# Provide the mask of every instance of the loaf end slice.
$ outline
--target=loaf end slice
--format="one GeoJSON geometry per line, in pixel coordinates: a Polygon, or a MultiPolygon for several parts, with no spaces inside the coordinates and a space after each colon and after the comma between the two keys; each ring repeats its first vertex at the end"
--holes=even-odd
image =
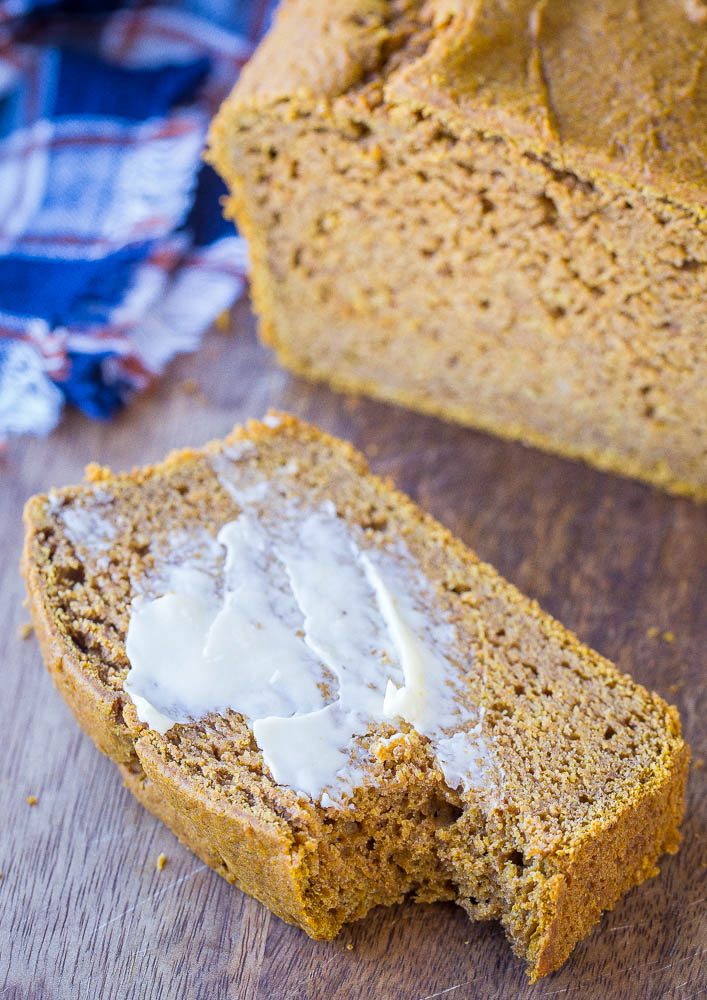
{"type": "Polygon", "coordinates": [[[226,211],[248,238],[252,260],[252,294],[262,336],[285,365],[303,375],[528,443],[700,499],[707,499],[707,374],[703,344],[704,301],[707,294],[707,107],[700,79],[707,24],[692,21],[682,3],[649,4],[637,19],[623,0],[507,4],[347,0],[294,0],[286,5],[212,125],[210,158],[231,189],[226,211]],[[612,62],[612,74],[596,74],[602,59],[612,62]]]}
{"type": "Polygon", "coordinates": [[[623,893],[656,872],[659,856],[677,849],[688,758],[677,712],[585,646],[388,483],[370,474],[360,453],[316,429],[281,413],[237,429],[225,440],[170,455],[163,463],[120,475],[89,466],[85,483],[32,498],[26,506],[23,566],[35,626],[47,668],[77,719],[99,748],[117,762],[129,789],[213,869],[315,938],[331,938],[347,922],[364,916],[372,906],[404,900],[457,900],[474,919],[499,919],[533,979],[560,966],[576,943],[623,893]],[[401,715],[378,717],[352,737],[350,751],[358,779],[316,795],[275,779],[256,737],[256,727],[237,705],[175,724],[163,734],[143,723],[124,685],[130,669],[125,643],[136,601],[158,599],[174,567],[198,567],[220,581],[225,573],[219,531],[250,513],[266,526],[286,519],[293,503],[300,519],[322,510],[336,530],[345,532],[364,559],[397,562],[417,592],[416,619],[431,636],[454,636],[449,680],[466,715],[444,736],[465,741],[470,763],[455,776],[439,740],[401,715]]]}

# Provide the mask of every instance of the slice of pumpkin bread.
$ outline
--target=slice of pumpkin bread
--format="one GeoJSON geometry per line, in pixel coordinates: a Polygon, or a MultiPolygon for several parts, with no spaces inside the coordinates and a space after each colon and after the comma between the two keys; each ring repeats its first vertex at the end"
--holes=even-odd
{"type": "Polygon", "coordinates": [[[263,337],[287,367],[347,391],[363,392],[648,480],[670,490],[707,500],[707,366],[703,339],[707,293],[707,20],[704,4],[678,0],[594,0],[288,0],[212,125],[210,157],[231,190],[226,209],[250,241],[253,295],[263,337]]]}
{"type": "Polygon", "coordinates": [[[534,978],[560,966],[576,943],[621,894],[655,872],[659,855],[676,850],[688,759],[677,712],[579,641],[388,483],[368,473],[364,459],[348,445],[288,416],[273,414],[201,449],[173,453],[162,464],[119,475],[91,465],[85,483],[32,498],[25,507],[26,541],[22,565],[44,661],[79,722],[100,748],[120,765],[124,781],[140,800],[218,873],[315,938],[327,938],[374,906],[404,900],[457,900],[474,919],[498,918],[534,978]]]}

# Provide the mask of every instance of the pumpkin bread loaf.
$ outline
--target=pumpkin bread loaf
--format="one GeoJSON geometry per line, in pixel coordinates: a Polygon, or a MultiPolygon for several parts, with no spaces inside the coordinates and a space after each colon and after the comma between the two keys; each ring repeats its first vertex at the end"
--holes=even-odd
{"type": "Polygon", "coordinates": [[[284,364],[302,374],[513,438],[702,499],[707,497],[707,355],[704,344],[707,291],[707,4],[702,0],[597,0],[334,0],[285,0],[273,26],[212,125],[210,157],[231,188],[227,208],[250,241],[253,293],[262,335],[284,364]]]}
{"type": "MultiPolygon", "coordinates": [[[[498,919],[534,979],[558,967],[599,918],[625,891],[657,872],[658,857],[677,848],[688,759],[677,712],[583,644],[388,483],[368,473],[364,458],[348,445],[286,415],[272,415],[204,448],[172,453],[164,463],[120,475],[92,465],[85,483],[32,498],[27,505],[24,568],[34,623],[46,665],[77,719],[101,750],[117,763],[130,790],[218,873],[315,938],[329,938],[376,905],[416,900],[457,900],[473,919],[498,919]],[[355,629],[365,655],[389,648],[376,669],[389,671],[384,712],[358,727],[342,751],[340,772],[332,786],[309,792],[282,779],[267,761],[265,730],[238,704],[148,729],[136,685],[135,620],[174,598],[168,570],[209,576],[219,597],[237,556],[226,533],[246,524],[240,543],[269,537],[256,556],[265,574],[238,580],[244,602],[270,580],[290,642],[312,628],[317,613],[297,577],[297,560],[306,556],[306,532],[326,530],[338,546],[340,578],[354,569],[363,588],[339,618],[356,621],[363,602],[371,633],[355,629]],[[440,717],[422,723],[405,701],[414,668],[425,671],[440,717]],[[291,559],[286,585],[267,545],[278,544],[277,559],[291,559]],[[290,621],[287,609],[294,593],[302,609],[290,621]],[[394,671],[399,650],[405,677],[394,671]],[[398,588],[391,599],[381,579],[398,588]]],[[[337,696],[336,683],[322,674],[321,700],[327,711],[337,696]]],[[[280,659],[273,657],[283,691],[297,666],[280,659]]],[[[325,602],[328,583],[315,572],[309,581],[325,602]]],[[[171,640],[163,631],[151,648],[156,659],[171,640]]],[[[291,740],[284,766],[301,748],[291,740]]],[[[323,568],[331,554],[314,550],[323,568]]],[[[275,721],[289,726],[301,716],[275,721]]]]}

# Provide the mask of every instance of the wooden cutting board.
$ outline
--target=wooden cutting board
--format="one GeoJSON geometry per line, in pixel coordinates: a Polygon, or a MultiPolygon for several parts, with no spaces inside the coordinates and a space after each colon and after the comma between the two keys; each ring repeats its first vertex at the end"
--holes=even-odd
{"type": "Polygon", "coordinates": [[[133,405],[115,424],[98,425],[72,414],[48,440],[13,442],[0,462],[0,526],[4,535],[0,568],[0,737],[3,743],[0,804],[0,1000],[173,1000],[432,1000],[557,997],[561,1000],[686,1000],[707,995],[707,794],[707,688],[703,655],[707,641],[707,512],[704,507],[517,445],[374,402],[340,396],[287,375],[257,343],[246,307],[238,308],[227,333],[212,332],[199,355],[181,359],[153,392],[133,405]],[[159,458],[172,447],[200,444],[249,416],[261,416],[269,405],[287,409],[351,440],[368,455],[374,471],[385,473],[507,577],[619,666],[678,706],[693,754],[682,849],[662,863],[661,876],[632,891],[577,948],[562,970],[531,988],[495,923],[471,924],[454,905],[404,906],[374,912],[329,943],[313,942],[209,871],[130,797],[113,766],[79,729],[45,673],[34,638],[22,641],[17,630],[28,618],[17,568],[21,545],[20,508],[31,493],[78,480],[89,459],[122,469],[159,458]]]}

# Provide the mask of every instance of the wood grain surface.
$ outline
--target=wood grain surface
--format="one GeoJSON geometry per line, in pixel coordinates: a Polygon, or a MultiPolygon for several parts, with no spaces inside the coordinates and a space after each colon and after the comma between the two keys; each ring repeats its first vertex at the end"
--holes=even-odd
{"type": "Polygon", "coordinates": [[[49,439],[14,441],[0,460],[0,522],[3,538],[0,572],[0,736],[3,745],[0,784],[0,1000],[134,1000],[363,1000],[453,1000],[554,997],[563,1000],[689,1000],[707,995],[707,772],[707,686],[705,682],[707,531],[706,509],[576,464],[385,405],[343,397],[288,376],[256,342],[249,313],[241,306],[228,333],[212,332],[199,355],[181,359],[153,392],[138,401],[113,425],[96,425],[73,413],[49,439]],[[21,505],[31,493],[81,479],[84,464],[93,459],[119,469],[160,458],[167,450],[222,435],[236,423],[273,405],[293,412],[353,441],[368,455],[374,471],[386,473],[500,571],[596,648],[679,707],[693,754],[683,845],[678,855],[664,860],[660,876],[631,892],[576,949],[564,969],[531,987],[495,923],[472,924],[454,905],[405,906],[375,911],[330,943],[312,942],[210,872],[130,797],[114,768],[80,731],[45,673],[35,641],[21,639],[17,630],[28,618],[17,568],[21,544],[21,505]],[[168,860],[160,871],[155,862],[162,851],[168,860]]]}

